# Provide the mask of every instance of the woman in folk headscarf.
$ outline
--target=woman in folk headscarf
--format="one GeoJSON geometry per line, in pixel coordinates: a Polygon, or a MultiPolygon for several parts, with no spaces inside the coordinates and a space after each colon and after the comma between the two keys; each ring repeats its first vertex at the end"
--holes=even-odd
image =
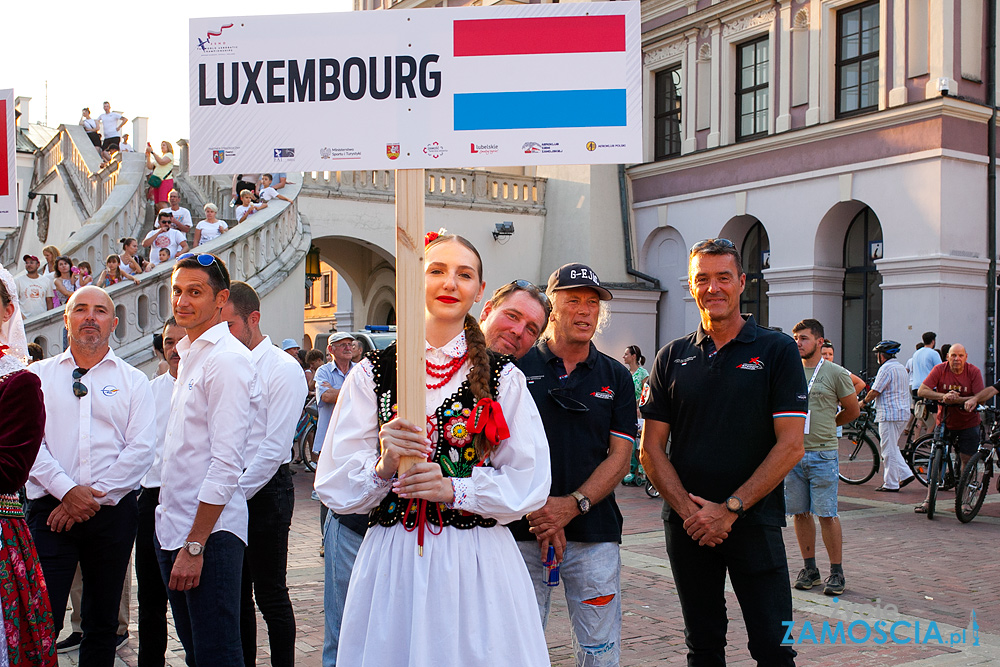
{"type": "Polygon", "coordinates": [[[39,378],[26,370],[27,344],[14,281],[10,273],[0,265],[0,615],[0,666],[57,666],[53,619],[42,571],[17,492],[24,484],[39,449],[44,429],[45,415],[39,378]]]}

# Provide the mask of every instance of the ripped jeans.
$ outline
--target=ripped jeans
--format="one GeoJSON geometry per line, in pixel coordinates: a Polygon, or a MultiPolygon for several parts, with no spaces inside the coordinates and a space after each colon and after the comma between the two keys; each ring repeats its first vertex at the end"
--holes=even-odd
{"type": "Polygon", "coordinates": [[[553,590],[563,588],[573,629],[573,643],[577,667],[615,667],[619,664],[622,618],[620,575],[621,567],[619,544],[612,542],[585,543],[581,542],[568,542],[560,568],[560,583],[558,587],[549,587],[543,581],[543,568],[540,549],[537,541],[518,541],[518,543],[534,587],[543,627],[547,624],[553,590]]]}

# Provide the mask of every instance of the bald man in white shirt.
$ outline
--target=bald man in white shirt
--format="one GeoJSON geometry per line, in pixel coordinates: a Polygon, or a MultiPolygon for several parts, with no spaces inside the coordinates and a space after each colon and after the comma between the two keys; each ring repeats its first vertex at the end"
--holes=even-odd
{"type": "Polygon", "coordinates": [[[260,398],[251,352],[231,334],[220,314],[228,299],[230,283],[228,271],[220,258],[206,254],[180,256],[172,272],[171,303],[175,320],[187,333],[177,345],[180,361],[164,440],[159,505],[156,511],[156,536],[161,572],[166,583],[177,633],[184,648],[188,664],[215,667],[242,667],[239,618],[241,578],[248,519],[246,496],[238,481],[245,468],[245,450],[260,398]]]}
{"type": "Polygon", "coordinates": [[[111,666],[114,661],[120,597],[138,524],[137,493],[140,480],[152,465],[155,443],[155,406],[146,376],[115,355],[107,343],[117,323],[111,298],[99,287],[87,286],[73,293],[63,314],[70,344],[64,353],[31,365],[30,370],[40,376],[47,418],[44,439],[27,484],[27,495],[31,501],[28,520],[47,584],[57,636],[62,627],[67,598],[78,564],[82,574],[80,666],[111,666]]]}
{"type": "Polygon", "coordinates": [[[240,477],[240,484],[247,496],[249,514],[248,541],[244,559],[241,604],[241,636],[244,665],[254,667],[257,653],[255,599],[267,626],[271,667],[293,667],[295,660],[295,618],[286,583],[288,542],[294,502],[294,489],[289,463],[292,457],[290,447],[308,390],[301,367],[296,360],[275,346],[260,330],[260,300],[254,289],[244,282],[235,281],[231,284],[229,300],[222,312],[232,334],[251,351],[258,374],[261,398],[247,445],[244,474],[240,477]]]}

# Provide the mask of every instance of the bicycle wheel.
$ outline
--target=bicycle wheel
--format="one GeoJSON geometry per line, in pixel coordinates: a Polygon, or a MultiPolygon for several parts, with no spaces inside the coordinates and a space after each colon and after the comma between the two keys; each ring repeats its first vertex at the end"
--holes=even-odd
{"type": "Polygon", "coordinates": [[[988,453],[984,456],[983,451],[978,451],[970,460],[962,473],[956,492],[955,509],[957,518],[963,523],[969,523],[978,513],[988,492],[992,468],[988,461],[988,453]]]}
{"type": "Polygon", "coordinates": [[[940,477],[942,473],[943,453],[943,446],[939,444],[934,450],[930,465],[930,469],[928,475],[928,498],[927,517],[929,520],[933,519],[936,507],[936,500],[940,477]]]}
{"type": "Polygon", "coordinates": [[[654,487],[651,481],[647,481],[645,485],[645,491],[647,495],[651,498],[659,498],[660,494],[658,490],[654,487]]]}
{"type": "Polygon", "coordinates": [[[310,424],[300,439],[300,457],[307,471],[311,472],[315,471],[319,454],[313,451],[316,428],[316,424],[310,424]]]}
{"type": "Polygon", "coordinates": [[[876,445],[869,439],[867,435],[854,433],[840,439],[838,455],[839,461],[839,478],[846,483],[854,485],[862,484],[870,480],[879,471],[880,457],[876,445]]]}
{"type": "Polygon", "coordinates": [[[928,484],[928,475],[930,464],[930,457],[932,448],[933,434],[927,434],[915,441],[908,457],[907,462],[911,470],[919,482],[926,487],[928,484]]]}

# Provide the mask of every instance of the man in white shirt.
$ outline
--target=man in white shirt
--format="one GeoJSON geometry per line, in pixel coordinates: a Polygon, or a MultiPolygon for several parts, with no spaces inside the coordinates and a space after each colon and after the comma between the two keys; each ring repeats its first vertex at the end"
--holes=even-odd
{"type": "Polygon", "coordinates": [[[39,274],[38,270],[40,265],[39,259],[32,255],[24,255],[22,259],[25,266],[26,274],[15,278],[22,316],[28,318],[38,314],[43,313],[52,308],[52,284],[49,278],[39,274]]]}
{"type": "Polygon", "coordinates": [[[101,124],[102,128],[103,141],[101,147],[103,155],[107,158],[111,150],[119,150],[120,141],[121,139],[120,130],[126,123],[128,119],[119,112],[111,110],[111,104],[106,100],[103,104],[104,113],[100,115],[97,119],[101,124]]]}
{"type": "Polygon", "coordinates": [[[188,251],[188,247],[185,234],[173,228],[173,219],[168,208],[158,214],[157,227],[146,236],[142,242],[143,247],[151,248],[149,260],[153,267],[161,263],[159,252],[161,248],[167,249],[171,258],[188,251]]]}
{"type": "Polygon", "coordinates": [[[130,135],[128,133],[124,133],[120,142],[119,146],[120,152],[134,152],[134,149],[129,142],[130,135]]]}
{"type": "Polygon", "coordinates": [[[180,196],[177,190],[171,190],[168,196],[168,200],[169,206],[160,210],[159,213],[169,213],[172,217],[172,226],[177,230],[185,234],[189,231],[192,226],[192,217],[190,211],[186,208],[180,206],[180,196]]]}
{"type": "Polygon", "coordinates": [[[234,281],[231,285],[229,299],[222,312],[232,334],[251,351],[258,375],[261,399],[246,447],[244,472],[239,481],[246,495],[249,513],[248,540],[244,558],[241,603],[241,636],[245,664],[254,665],[257,653],[255,600],[267,625],[271,664],[275,667],[293,667],[295,660],[295,618],[286,583],[288,540],[294,503],[294,490],[289,463],[291,459],[290,446],[307,393],[305,378],[298,362],[277,348],[260,330],[260,300],[254,289],[244,282],[234,281]]]}
{"type": "Polygon", "coordinates": [[[28,522],[41,562],[54,615],[56,634],[61,630],[69,592],[78,564],[82,573],[82,582],[80,665],[113,665],[120,598],[137,529],[137,490],[140,480],[152,465],[155,443],[155,413],[152,394],[145,375],[116,356],[107,343],[117,323],[113,302],[103,289],[87,285],[71,295],[64,316],[70,346],[63,354],[32,364],[30,370],[39,376],[45,398],[46,426],[42,447],[28,477],[27,496],[31,501],[28,522]]]}
{"type": "Polygon", "coordinates": [[[155,539],[155,512],[159,499],[163,445],[180,358],[176,348],[186,333],[171,316],[162,328],[162,348],[168,371],[150,381],[156,411],[156,448],[152,467],[142,480],[138,502],[139,522],[135,550],[135,564],[138,606],[139,665],[163,664],[167,645],[167,592],[160,570],[155,539]]]}
{"type": "Polygon", "coordinates": [[[239,617],[242,569],[248,522],[246,496],[238,481],[245,469],[244,452],[260,398],[251,352],[234,337],[220,314],[229,297],[230,277],[223,261],[209,254],[181,256],[173,268],[171,298],[174,318],[187,334],[177,345],[180,361],[164,440],[159,505],[156,511],[156,535],[161,572],[167,585],[175,626],[189,663],[215,667],[243,667],[239,617]]]}

